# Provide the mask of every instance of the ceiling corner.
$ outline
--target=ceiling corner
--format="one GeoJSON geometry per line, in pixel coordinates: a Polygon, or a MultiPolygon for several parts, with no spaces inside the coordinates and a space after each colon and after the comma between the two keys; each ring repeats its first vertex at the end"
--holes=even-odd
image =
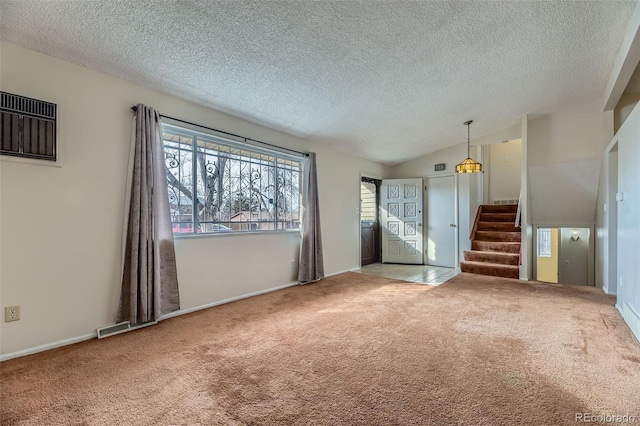
{"type": "Polygon", "coordinates": [[[603,111],[613,110],[620,99],[637,65],[640,61],[640,0],[637,0],[634,11],[629,22],[624,39],[619,51],[605,91],[604,97],[605,101],[603,111]]]}

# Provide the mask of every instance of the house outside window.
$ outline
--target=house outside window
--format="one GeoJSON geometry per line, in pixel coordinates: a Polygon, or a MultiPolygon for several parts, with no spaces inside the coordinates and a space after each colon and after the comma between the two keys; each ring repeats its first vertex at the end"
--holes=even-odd
{"type": "Polygon", "coordinates": [[[213,134],[207,134],[167,124],[162,125],[170,209],[174,234],[218,234],[291,230],[300,229],[302,158],[213,134]]]}

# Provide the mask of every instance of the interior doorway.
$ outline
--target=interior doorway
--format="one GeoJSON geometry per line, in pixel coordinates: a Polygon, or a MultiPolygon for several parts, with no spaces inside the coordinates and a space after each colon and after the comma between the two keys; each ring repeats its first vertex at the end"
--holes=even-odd
{"type": "Polygon", "coordinates": [[[381,180],[362,176],[360,190],[360,217],[361,239],[361,266],[367,265],[381,261],[381,246],[379,213],[381,180]]]}
{"type": "Polygon", "coordinates": [[[456,266],[456,242],[458,238],[455,202],[456,197],[454,176],[443,176],[425,178],[425,248],[425,264],[452,268],[456,266]]]}
{"type": "Polygon", "coordinates": [[[591,228],[569,227],[545,228],[537,228],[536,279],[540,281],[573,285],[592,285],[591,238],[591,228]]]}

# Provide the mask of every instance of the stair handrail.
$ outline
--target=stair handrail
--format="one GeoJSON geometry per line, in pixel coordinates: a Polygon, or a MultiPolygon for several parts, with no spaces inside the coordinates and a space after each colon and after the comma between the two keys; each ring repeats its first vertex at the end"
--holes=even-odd
{"type": "Polygon", "coordinates": [[[522,190],[519,195],[519,197],[517,207],[516,216],[514,225],[516,228],[520,227],[521,209],[521,204],[522,190]]]}
{"type": "Polygon", "coordinates": [[[480,217],[482,210],[482,206],[481,204],[478,208],[475,219],[474,224],[469,237],[470,241],[473,241],[475,237],[475,234],[477,230],[480,217]]]}

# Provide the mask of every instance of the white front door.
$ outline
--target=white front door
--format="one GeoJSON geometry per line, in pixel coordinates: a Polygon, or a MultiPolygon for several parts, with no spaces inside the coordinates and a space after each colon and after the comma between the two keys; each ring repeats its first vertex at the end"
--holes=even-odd
{"type": "Polygon", "coordinates": [[[425,218],[426,250],[425,263],[429,265],[449,267],[455,267],[456,235],[455,192],[455,176],[443,176],[425,179],[426,195],[425,218]]]}
{"type": "Polygon", "coordinates": [[[410,179],[388,179],[382,180],[382,205],[381,214],[382,236],[382,263],[423,264],[422,201],[422,179],[418,178],[410,179]]]}

